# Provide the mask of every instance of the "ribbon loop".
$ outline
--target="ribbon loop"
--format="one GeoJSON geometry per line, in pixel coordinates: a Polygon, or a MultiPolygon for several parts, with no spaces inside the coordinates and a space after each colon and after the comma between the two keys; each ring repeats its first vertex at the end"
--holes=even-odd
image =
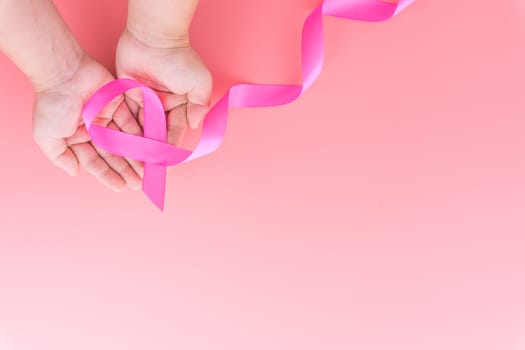
{"type": "Polygon", "coordinates": [[[144,162],[144,169],[143,190],[150,199],[161,211],[164,207],[164,203],[166,180],[166,167],[184,162],[192,154],[189,150],[181,149],[167,143],[167,131],[165,114],[160,100],[153,90],[138,82],[128,79],[119,79],[108,83],[92,96],[83,109],[83,117],[92,141],[102,148],[111,153],[120,156],[130,158],[144,162]],[[92,123],[103,107],[128,90],[139,87],[143,95],[144,107],[144,137],[129,134],[97,125],[92,123]]]}

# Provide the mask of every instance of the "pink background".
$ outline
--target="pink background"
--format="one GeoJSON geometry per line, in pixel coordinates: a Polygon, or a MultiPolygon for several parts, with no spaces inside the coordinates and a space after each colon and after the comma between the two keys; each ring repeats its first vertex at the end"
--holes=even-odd
{"type": "MultiPolygon", "coordinates": [[[[0,159],[3,165],[0,186],[0,350],[271,349],[525,350],[525,103],[525,6],[517,1],[420,1],[396,18],[384,23],[357,23],[326,17],[326,61],[320,80],[298,102],[278,108],[232,110],[225,145],[213,155],[171,170],[168,177],[167,210],[163,215],[140,193],[111,193],[85,173],[72,179],[46,161],[31,139],[32,90],[27,80],[4,56],[0,56],[0,159]]],[[[287,83],[300,82],[300,34],[303,21],[319,0],[202,0],[193,27],[193,41],[214,74],[216,97],[234,82],[287,83]]],[[[112,68],[114,47],[125,20],[125,1],[56,1],[86,50],[112,68]]]]}

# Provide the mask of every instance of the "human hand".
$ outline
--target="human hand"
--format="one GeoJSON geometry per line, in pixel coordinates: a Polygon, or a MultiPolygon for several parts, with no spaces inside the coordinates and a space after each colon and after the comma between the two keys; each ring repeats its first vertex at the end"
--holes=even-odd
{"type": "MultiPolygon", "coordinates": [[[[51,162],[73,176],[77,174],[80,165],[109,188],[115,191],[122,191],[126,186],[139,191],[142,182],[143,168],[141,163],[110,154],[92,143],[81,116],[81,112],[86,101],[92,94],[106,83],[114,79],[112,75],[100,64],[84,54],[81,58],[77,68],[68,77],[49,87],[38,87],[35,94],[33,135],[36,142],[51,162]]],[[[141,135],[141,128],[129,110],[122,95],[104,108],[93,123],[137,135],[141,135]]]]}
{"type": "MultiPolygon", "coordinates": [[[[196,128],[209,110],[209,106],[212,89],[212,78],[209,71],[199,56],[191,47],[186,37],[171,42],[163,41],[162,44],[140,40],[127,29],[121,36],[117,49],[116,69],[119,78],[132,78],[154,89],[160,98],[167,116],[168,142],[178,146],[182,140],[187,127],[196,128]]],[[[142,98],[139,91],[131,90],[125,94],[132,112],[138,115],[139,123],[143,124],[143,116],[141,112],[142,98]]]]}

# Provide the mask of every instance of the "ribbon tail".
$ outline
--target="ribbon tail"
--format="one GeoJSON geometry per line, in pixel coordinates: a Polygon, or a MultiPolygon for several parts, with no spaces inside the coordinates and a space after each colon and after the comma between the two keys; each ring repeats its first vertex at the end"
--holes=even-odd
{"type": "Polygon", "coordinates": [[[143,186],[142,190],[153,203],[162,211],[164,211],[165,198],[166,178],[166,166],[150,163],[145,163],[144,168],[144,177],[143,186]]]}

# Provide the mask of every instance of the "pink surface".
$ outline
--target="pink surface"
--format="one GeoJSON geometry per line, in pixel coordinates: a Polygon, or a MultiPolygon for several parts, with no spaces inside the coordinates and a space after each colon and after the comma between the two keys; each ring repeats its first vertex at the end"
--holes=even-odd
{"type": "MultiPolygon", "coordinates": [[[[0,348],[9,350],[120,349],[487,349],[525,349],[525,137],[523,93],[525,89],[525,7],[517,1],[422,1],[413,4],[406,12],[386,23],[361,23],[325,18],[325,64],[320,78],[304,96],[292,104],[275,108],[231,110],[225,143],[214,155],[174,168],[168,175],[168,209],[161,215],[138,193],[114,194],[85,174],[72,179],[48,163],[31,141],[31,90],[28,82],[4,57],[0,57],[0,108],[4,123],[0,131],[0,158],[4,163],[0,193],[0,348]]],[[[194,25],[194,42],[214,73],[217,98],[234,82],[300,83],[300,31],[306,15],[320,2],[311,0],[286,1],[202,0],[194,25]]],[[[124,22],[125,1],[61,1],[56,1],[86,48],[96,57],[112,66],[114,45],[124,22]]]]}

